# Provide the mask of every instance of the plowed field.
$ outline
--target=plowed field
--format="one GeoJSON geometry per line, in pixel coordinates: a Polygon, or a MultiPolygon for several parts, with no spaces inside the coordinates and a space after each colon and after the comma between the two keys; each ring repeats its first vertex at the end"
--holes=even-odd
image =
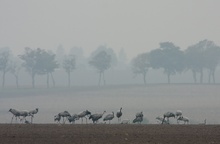
{"type": "Polygon", "coordinates": [[[60,125],[54,124],[11,124],[0,124],[0,143],[3,144],[57,144],[55,143],[70,144],[76,143],[83,144],[117,144],[115,143],[124,144],[176,144],[215,144],[220,143],[220,125],[148,125],[130,124],[126,125],[120,124],[73,124],[60,125]]]}

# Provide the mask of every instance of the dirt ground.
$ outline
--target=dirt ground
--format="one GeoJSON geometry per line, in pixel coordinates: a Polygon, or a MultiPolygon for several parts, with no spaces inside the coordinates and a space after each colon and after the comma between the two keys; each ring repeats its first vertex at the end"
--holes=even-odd
{"type": "Polygon", "coordinates": [[[81,124],[66,124],[66,125],[48,124],[0,124],[0,143],[3,144],[68,144],[72,144],[76,143],[83,144],[117,144],[115,143],[124,144],[176,144],[215,144],[220,143],[220,125],[148,125],[130,124],[126,125],[120,124],[81,124]]]}

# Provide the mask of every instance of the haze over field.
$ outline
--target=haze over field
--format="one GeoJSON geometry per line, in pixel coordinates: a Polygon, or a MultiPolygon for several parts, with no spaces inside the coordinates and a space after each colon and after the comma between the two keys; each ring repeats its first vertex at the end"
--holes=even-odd
{"type": "Polygon", "coordinates": [[[22,0],[16,1],[0,0],[0,47],[8,47],[20,54],[23,52],[24,47],[39,48],[54,50],[61,44],[67,51],[71,48],[75,46],[83,48],[86,56],[89,56],[91,52],[95,50],[100,45],[106,45],[114,49],[118,53],[122,47],[127,53],[129,59],[131,59],[139,53],[146,52],[159,47],[159,42],[170,41],[177,45],[182,49],[186,49],[190,45],[194,44],[201,40],[206,39],[211,40],[220,46],[220,41],[219,37],[220,31],[219,27],[220,23],[219,9],[220,1],[216,0],[184,0],[180,1],[170,0],[163,1],[157,0],[140,0],[136,1],[130,0],[113,0],[103,1],[95,0],[91,1],[81,0],[64,0],[66,1],[52,0],[47,1],[41,0],[36,1],[22,0]]]}
{"type": "MultiPolygon", "coordinates": [[[[96,85],[98,80],[97,72],[89,66],[88,62],[94,52],[98,48],[103,47],[110,50],[115,57],[110,58],[116,62],[111,63],[111,69],[105,73],[107,84],[129,84],[140,83],[142,78],[134,78],[130,67],[131,61],[140,54],[148,52],[160,48],[162,42],[170,42],[182,51],[185,51],[189,46],[196,45],[200,42],[206,39],[219,47],[220,43],[219,35],[220,33],[219,24],[220,26],[219,8],[220,2],[217,0],[206,1],[206,0],[181,1],[169,0],[164,1],[152,0],[140,0],[136,1],[130,0],[112,1],[100,1],[96,0],[92,1],[66,0],[64,2],[58,0],[48,1],[40,0],[31,2],[27,0],[14,1],[0,0],[0,48],[9,48],[12,52],[14,56],[23,55],[25,52],[24,48],[50,50],[56,55],[56,62],[62,56],[70,54],[74,54],[76,58],[76,64],[71,85],[96,85]]],[[[167,78],[163,73],[165,70],[160,69],[155,71],[150,69],[146,77],[148,83],[165,83],[167,78]]],[[[61,86],[66,85],[66,80],[67,76],[63,77],[64,73],[61,67],[63,62],[59,62],[59,69],[54,71],[54,78],[57,85],[61,86]]],[[[189,83],[193,82],[191,72],[186,74],[187,68],[181,77],[175,75],[170,82],[177,83],[189,83]]],[[[30,77],[27,77],[24,69],[19,73],[22,80],[18,82],[24,86],[29,86],[31,83],[30,77]]],[[[3,83],[7,86],[13,86],[15,82],[14,78],[9,72],[5,74],[7,81],[3,83]]],[[[38,78],[37,74],[36,86],[45,86],[45,77],[38,78]]],[[[204,70],[204,82],[207,83],[210,78],[209,74],[211,70],[204,70]]],[[[216,83],[219,83],[219,67],[216,66],[214,71],[216,71],[216,83]]],[[[0,67],[0,72],[4,71],[0,67]]]]}

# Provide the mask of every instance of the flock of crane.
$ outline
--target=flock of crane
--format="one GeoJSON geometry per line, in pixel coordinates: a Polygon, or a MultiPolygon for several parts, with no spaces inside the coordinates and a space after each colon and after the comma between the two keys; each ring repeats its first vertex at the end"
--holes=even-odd
{"type": "Polygon", "coordinates": [[[183,121],[185,125],[186,124],[189,124],[189,118],[184,116],[183,115],[181,110],[177,110],[176,113],[170,112],[168,112],[164,113],[163,117],[160,116],[156,117],[157,120],[163,124],[169,124],[169,118],[173,118],[171,117],[176,118],[177,118],[177,123],[179,124],[180,121],[183,121]]]}
{"type": "Polygon", "coordinates": [[[33,110],[27,111],[29,110],[20,110],[12,109],[13,108],[9,109],[9,113],[10,111],[13,115],[12,120],[11,118],[11,123],[12,123],[15,116],[17,122],[17,118],[19,118],[21,122],[28,124],[26,123],[32,123],[33,121],[34,115],[38,113],[38,108],[37,108],[33,110]],[[31,122],[27,121],[26,118],[26,117],[30,116],[31,118],[31,122]],[[23,118],[20,118],[21,115],[23,118]]]}
{"type": "MultiPolygon", "coordinates": [[[[54,116],[54,121],[58,123],[61,123],[61,120],[64,125],[67,120],[71,123],[75,123],[75,121],[81,119],[81,123],[83,123],[83,119],[86,119],[86,125],[87,123],[87,119],[91,119],[94,124],[98,122],[103,116],[106,112],[105,110],[103,113],[96,113],[92,114],[90,111],[86,110],[81,112],[80,113],[71,115],[68,111],[65,111],[61,112],[54,116]],[[62,117],[62,121],[61,119],[62,117]]],[[[38,113],[39,109],[37,107],[36,109],[28,111],[29,110],[23,110],[9,109],[9,113],[10,111],[13,115],[11,121],[12,124],[14,118],[16,118],[16,122],[17,122],[17,118],[19,118],[20,122],[28,124],[33,122],[34,115],[38,113]],[[27,117],[31,117],[31,121],[30,122],[25,118],[27,117]]],[[[170,124],[169,119],[170,118],[175,118],[177,119],[177,123],[178,125],[180,121],[184,122],[184,124],[188,124],[189,122],[189,118],[185,117],[182,112],[181,110],[177,110],[176,113],[171,112],[167,112],[162,115],[164,116],[160,116],[156,117],[159,123],[164,124],[170,124]]],[[[118,123],[125,124],[131,123],[130,122],[130,120],[126,119],[121,121],[122,113],[122,108],[121,108],[117,111],[116,116],[118,119],[118,123]]],[[[135,123],[141,123],[143,120],[143,116],[144,118],[143,112],[140,112],[136,113],[135,117],[132,122],[135,123]]],[[[109,125],[112,119],[114,119],[114,112],[107,114],[103,119],[104,123],[107,121],[109,121],[109,125]]]]}

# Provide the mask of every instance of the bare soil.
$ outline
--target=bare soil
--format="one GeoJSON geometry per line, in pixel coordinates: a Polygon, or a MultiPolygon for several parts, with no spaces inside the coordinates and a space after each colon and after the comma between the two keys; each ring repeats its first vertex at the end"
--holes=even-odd
{"type": "Polygon", "coordinates": [[[48,124],[0,124],[0,143],[3,144],[72,144],[76,143],[83,144],[117,144],[115,143],[124,144],[187,144],[216,144],[220,143],[220,125],[156,125],[122,124],[66,124],[66,125],[48,124]]]}

